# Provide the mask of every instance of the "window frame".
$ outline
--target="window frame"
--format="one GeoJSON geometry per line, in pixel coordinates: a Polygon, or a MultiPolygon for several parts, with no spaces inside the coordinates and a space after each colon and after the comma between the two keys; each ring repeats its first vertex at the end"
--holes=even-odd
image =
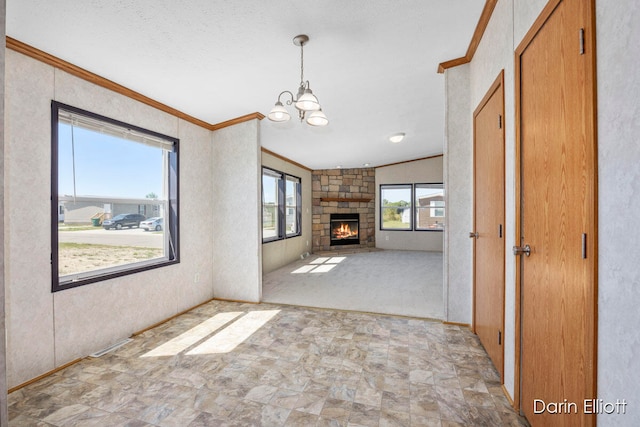
{"type": "Polygon", "coordinates": [[[379,227],[381,231],[414,231],[414,197],[413,184],[406,183],[404,184],[380,184],[379,193],[379,227]],[[409,194],[410,199],[409,202],[410,204],[408,208],[410,212],[410,220],[408,228],[384,228],[384,222],[383,217],[385,208],[386,209],[394,208],[392,207],[383,206],[384,199],[382,194],[384,189],[394,189],[392,188],[403,189],[409,189],[410,195],[409,194]]]}
{"type": "Polygon", "coordinates": [[[301,212],[302,211],[301,204],[301,178],[299,178],[289,174],[285,174],[284,179],[285,192],[284,193],[284,224],[285,238],[289,238],[299,236],[301,233],[301,221],[302,217],[301,212]],[[287,221],[287,210],[292,206],[295,210],[294,214],[295,218],[296,229],[292,232],[288,232],[287,221]],[[294,182],[295,205],[287,205],[287,182],[294,182]]]}
{"type": "Polygon", "coordinates": [[[51,291],[56,292],[154,269],[180,263],[179,233],[179,139],[146,129],[53,100],[51,104],[51,252],[52,278],[51,291]],[[139,133],[166,140],[172,144],[173,150],[167,150],[166,178],[167,190],[167,216],[165,224],[168,235],[166,242],[167,256],[159,260],[148,260],[102,269],[96,269],[94,275],[89,272],[83,272],[81,278],[61,282],[59,274],[58,201],[59,197],[58,188],[59,181],[58,158],[59,143],[58,138],[59,114],[61,110],[72,114],[84,116],[90,119],[100,121],[139,133]]]}
{"type": "Polygon", "coordinates": [[[297,237],[302,234],[302,179],[294,175],[283,172],[267,166],[262,166],[261,173],[261,213],[262,225],[261,229],[262,237],[262,244],[297,237]],[[276,235],[272,237],[264,237],[264,183],[265,170],[270,172],[268,175],[278,179],[276,202],[276,206],[277,218],[275,226],[276,230],[276,235]],[[287,218],[287,208],[292,206],[287,205],[287,196],[286,189],[288,181],[294,181],[296,185],[294,186],[295,192],[295,214],[296,230],[288,233],[286,224],[287,218]]]}
{"type": "MultiPolygon", "coordinates": [[[[418,216],[417,213],[418,206],[416,202],[416,189],[420,186],[438,185],[442,186],[443,194],[445,190],[443,182],[434,182],[430,183],[395,184],[379,184],[379,201],[378,205],[379,209],[379,231],[410,231],[443,232],[445,228],[420,228],[417,223],[418,216]],[[410,188],[411,196],[411,204],[410,208],[411,212],[411,228],[385,228],[384,226],[383,215],[384,209],[389,207],[383,206],[383,200],[382,192],[384,188],[410,188]]],[[[426,209],[444,209],[445,215],[439,218],[446,218],[446,205],[434,207],[432,206],[426,207],[426,209]]],[[[442,203],[446,203],[444,199],[442,203]]]]}
{"type": "MultiPolygon", "coordinates": [[[[414,202],[416,202],[414,208],[414,215],[416,219],[414,231],[439,232],[444,232],[444,224],[442,228],[420,228],[417,220],[418,216],[417,211],[419,207],[417,203],[416,196],[417,189],[421,186],[427,186],[425,188],[442,188],[443,194],[443,199],[445,194],[444,183],[442,182],[432,182],[428,183],[414,183],[414,202]],[[427,187],[429,186],[442,186],[440,187],[427,187]]],[[[429,209],[430,211],[442,209],[444,210],[444,215],[436,218],[446,218],[446,200],[442,200],[443,206],[432,206],[431,204],[427,207],[422,207],[425,209],[429,209]]],[[[436,216],[430,215],[434,218],[436,216]]]]}

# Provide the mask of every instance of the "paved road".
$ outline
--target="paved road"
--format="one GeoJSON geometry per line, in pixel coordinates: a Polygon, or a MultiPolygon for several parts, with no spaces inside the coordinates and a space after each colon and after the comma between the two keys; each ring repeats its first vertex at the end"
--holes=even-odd
{"type": "Polygon", "coordinates": [[[58,234],[59,242],[65,242],[112,245],[119,246],[132,246],[154,248],[162,248],[163,244],[164,232],[148,232],[142,229],[137,228],[117,230],[105,230],[101,228],[97,228],[94,230],[70,231],[60,231],[58,234]]]}

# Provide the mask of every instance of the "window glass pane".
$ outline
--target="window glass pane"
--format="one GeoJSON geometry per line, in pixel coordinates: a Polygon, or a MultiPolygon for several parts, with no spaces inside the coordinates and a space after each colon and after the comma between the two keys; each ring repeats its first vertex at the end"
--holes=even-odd
{"type": "Polygon", "coordinates": [[[416,230],[444,230],[445,211],[444,192],[443,184],[439,183],[433,184],[416,184],[415,188],[416,224],[416,230]]]}
{"type": "Polygon", "coordinates": [[[94,126],[86,126],[87,121],[96,125],[102,118],[94,115],[86,116],[76,109],[72,112],[59,107],[53,118],[57,123],[57,133],[54,137],[54,150],[58,160],[53,169],[57,181],[55,210],[57,221],[56,229],[58,243],[54,255],[56,269],[53,290],[60,290],[129,270],[145,269],[152,265],[177,260],[177,158],[172,139],[157,144],[158,135],[153,136],[154,143],[144,143],[144,132],[137,131],[133,134],[129,127],[120,127],[112,122],[105,121],[109,132],[101,132],[94,126]],[[176,193],[176,199],[170,201],[170,193],[176,193]]]}
{"type": "Polygon", "coordinates": [[[410,183],[409,185],[381,185],[381,229],[412,230],[412,187],[410,183]]]}
{"type": "Polygon", "coordinates": [[[263,239],[271,239],[278,238],[278,233],[277,226],[279,217],[278,206],[278,198],[280,175],[275,175],[272,170],[264,169],[262,178],[263,198],[262,209],[263,239]]]}
{"type": "Polygon", "coordinates": [[[291,176],[287,176],[286,181],[285,195],[286,199],[285,205],[286,219],[285,227],[287,236],[299,234],[298,214],[299,198],[299,185],[300,180],[291,176]]]}
{"type": "Polygon", "coordinates": [[[290,176],[278,171],[263,167],[262,171],[262,204],[263,242],[268,242],[297,236],[301,234],[301,182],[300,178],[290,176]]]}

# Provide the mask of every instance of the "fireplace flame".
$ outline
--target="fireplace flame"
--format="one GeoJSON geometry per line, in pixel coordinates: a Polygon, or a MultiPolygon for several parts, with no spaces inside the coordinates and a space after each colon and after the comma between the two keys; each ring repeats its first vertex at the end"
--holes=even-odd
{"type": "Polygon", "coordinates": [[[353,237],[358,237],[358,229],[351,230],[348,223],[341,223],[339,227],[335,227],[332,231],[333,237],[336,239],[343,239],[353,237]]]}

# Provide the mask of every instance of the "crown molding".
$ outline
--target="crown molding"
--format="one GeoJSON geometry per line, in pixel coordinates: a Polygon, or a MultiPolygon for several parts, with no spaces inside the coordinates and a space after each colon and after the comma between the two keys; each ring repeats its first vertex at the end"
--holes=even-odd
{"type": "Polygon", "coordinates": [[[265,116],[259,112],[253,113],[240,117],[216,124],[211,124],[180,111],[103,77],[73,64],[11,37],[6,36],[6,48],[10,49],[66,72],[74,76],[94,84],[125,96],[196,125],[212,131],[220,129],[254,119],[262,120],[265,116]]]}
{"type": "Polygon", "coordinates": [[[497,2],[497,0],[486,0],[484,7],[469,45],[465,56],[440,63],[438,67],[438,73],[443,73],[447,69],[467,63],[471,62],[487,27],[497,2]]]}
{"type": "Polygon", "coordinates": [[[373,167],[376,169],[385,167],[392,166],[409,163],[419,161],[431,159],[441,157],[443,157],[443,154],[438,154],[440,155],[436,155],[425,157],[410,160],[391,163],[377,166],[373,167]]]}
{"type": "Polygon", "coordinates": [[[304,165],[299,163],[279,154],[269,150],[263,147],[260,148],[262,152],[282,160],[296,166],[306,170],[310,172],[314,171],[310,168],[304,165]]]}

